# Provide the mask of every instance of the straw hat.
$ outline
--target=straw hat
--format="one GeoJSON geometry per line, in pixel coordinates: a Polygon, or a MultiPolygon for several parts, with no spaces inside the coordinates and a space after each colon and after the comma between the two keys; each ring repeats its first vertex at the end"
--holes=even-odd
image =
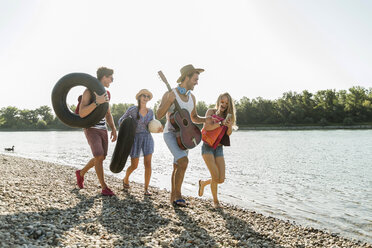
{"type": "Polygon", "coordinates": [[[178,78],[177,83],[180,83],[185,77],[193,72],[200,72],[198,73],[204,72],[204,69],[198,68],[193,68],[195,67],[191,64],[185,66],[180,69],[181,74],[182,75],[178,78]]]}
{"type": "Polygon", "coordinates": [[[139,97],[144,94],[147,95],[151,96],[150,97],[149,101],[150,100],[154,97],[153,96],[152,93],[150,91],[146,89],[141,89],[136,95],[136,99],[137,101],[139,97]]]}

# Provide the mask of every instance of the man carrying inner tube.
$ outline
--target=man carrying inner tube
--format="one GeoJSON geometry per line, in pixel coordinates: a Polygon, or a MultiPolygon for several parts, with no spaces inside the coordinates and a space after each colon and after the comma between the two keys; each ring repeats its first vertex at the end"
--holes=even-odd
{"type": "MultiPolygon", "coordinates": [[[[84,128],[84,132],[91,149],[93,157],[85,166],[82,170],[77,170],[76,173],[78,187],[83,189],[84,176],[86,172],[94,166],[102,189],[102,195],[109,196],[115,195],[106,184],[104,180],[103,162],[106,157],[108,149],[108,134],[106,125],[106,121],[111,129],[111,134],[110,138],[113,143],[117,138],[117,134],[110,108],[109,107],[104,118],[94,126],[88,128],[84,128]]],[[[96,99],[97,100],[93,101],[89,90],[87,88],[83,93],[79,109],[79,116],[83,118],[90,114],[99,105],[109,101],[109,95],[106,93],[99,95],[94,92],[96,99]]],[[[113,81],[113,70],[105,67],[100,67],[97,71],[97,79],[101,82],[104,87],[108,88],[113,81]]]]}

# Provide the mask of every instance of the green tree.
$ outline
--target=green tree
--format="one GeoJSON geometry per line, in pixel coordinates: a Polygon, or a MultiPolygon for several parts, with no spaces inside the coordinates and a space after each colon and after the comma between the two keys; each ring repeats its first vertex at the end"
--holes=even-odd
{"type": "MultiPolygon", "coordinates": [[[[367,119],[368,112],[366,107],[363,107],[363,103],[367,100],[368,102],[367,95],[367,91],[364,87],[356,86],[349,89],[349,94],[347,94],[346,99],[345,108],[346,112],[350,114],[354,119],[355,120],[359,122],[364,121],[368,120],[367,119]]],[[[368,105],[368,103],[365,104],[368,105]]]]}
{"type": "Polygon", "coordinates": [[[201,116],[205,116],[206,112],[208,109],[208,108],[205,102],[203,101],[198,101],[196,107],[196,109],[197,113],[201,116]]]}
{"type": "Polygon", "coordinates": [[[35,110],[39,117],[40,118],[48,125],[49,124],[53,122],[54,117],[52,113],[52,111],[50,107],[46,105],[40,107],[35,110]]]}
{"type": "Polygon", "coordinates": [[[15,128],[17,127],[17,123],[19,119],[19,110],[15,107],[9,106],[5,108],[3,108],[1,109],[0,114],[3,123],[2,126],[4,128],[15,128]]]}
{"type": "Polygon", "coordinates": [[[111,113],[113,117],[115,125],[118,126],[118,121],[123,114],[127,111],[129,107],[133,106],[135,104],[120,103],[118,104],[114,104],[110,106],[111,113]]]}
{"type": "Polygon", "coordinates": [[[19,111],[19,121],[17,124],[17,128],[31,128],[36,127],[36,124],[38,121],[39,120],[37,112],[34,110],[33,110],[24,109],[19,111]]]}
{"type": "Polygon", "coordinates": [[[236,102],[235,108],[236,106],[237,124],[240,125],[245,125],[249,124],[249,120],[251,107],[251,103],[249,98],[245,97],[243,97],[243,98],[236,102]]]}

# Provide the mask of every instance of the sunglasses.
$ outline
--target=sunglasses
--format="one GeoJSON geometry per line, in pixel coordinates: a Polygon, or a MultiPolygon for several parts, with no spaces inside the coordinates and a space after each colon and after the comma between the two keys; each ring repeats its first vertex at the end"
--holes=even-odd
{"type": "Polygon", "coordinates": [[[148,95],[143,95],[145,94],[141,95],[145,98],[151,99],[150,98],[150,96],[148,95]]]}

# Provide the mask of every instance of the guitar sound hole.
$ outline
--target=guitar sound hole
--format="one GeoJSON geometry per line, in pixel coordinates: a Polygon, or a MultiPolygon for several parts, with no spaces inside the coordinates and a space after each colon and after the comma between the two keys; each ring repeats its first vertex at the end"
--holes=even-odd
{"type": "Polygon", "coordinates": [[[186,126],[188,125],[188,120],[187,119],[183,119],[183,125],[186,126]]]}

